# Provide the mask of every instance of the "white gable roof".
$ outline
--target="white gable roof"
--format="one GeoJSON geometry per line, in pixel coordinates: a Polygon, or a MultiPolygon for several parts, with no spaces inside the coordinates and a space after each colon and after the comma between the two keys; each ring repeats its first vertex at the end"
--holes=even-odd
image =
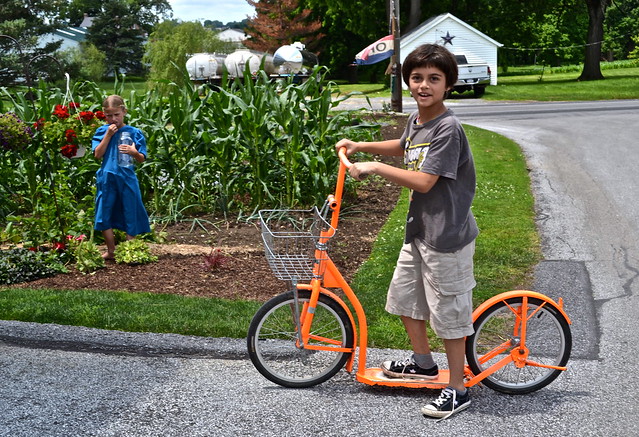
{"type": "Polygon", "coordinates": [[[401,37],[401,45],[407,45],[417,39],[425,33],[435,28],[447,20],[451,20],[474,34],[479,38],[483,39],[496,47],[501,47],[503,45],[453,15],[448,13],[432,17],[417,27],[401,37]]]}
{"type": "Polygon", "coordinates": [[[223,30],[217,34],[218,38],[223,41],[236,42],[241,42],[247,39],[247,37],[243,30],[229,28],[224,30],[223,30]]]}
{"type": "Polygon", "coordinates": [[[400,62],[403,63],[406,56],[420,45],[427,43],[436,44],[441,44],[455,54],[464,54],[469,63],[487,63],[491,69],[491,85],[497,85],[497,49],[503,45],[451,14],[447,13],[429,19],[416,28],[401,37],[400,42],[400,62]]]}

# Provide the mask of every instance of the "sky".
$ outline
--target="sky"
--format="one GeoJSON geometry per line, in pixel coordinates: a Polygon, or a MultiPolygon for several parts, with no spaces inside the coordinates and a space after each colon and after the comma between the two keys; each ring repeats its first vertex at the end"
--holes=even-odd
{"type": "Polygon", "coordinates": [[[248,16],[254,16],[254,9],[244,0],[167,0],[173,10],[173,17],[185,21],[193,21],[201,19],[206,20],[217,20],[225,24],[234,21],[240,21],[244,19],[248,16]]]}

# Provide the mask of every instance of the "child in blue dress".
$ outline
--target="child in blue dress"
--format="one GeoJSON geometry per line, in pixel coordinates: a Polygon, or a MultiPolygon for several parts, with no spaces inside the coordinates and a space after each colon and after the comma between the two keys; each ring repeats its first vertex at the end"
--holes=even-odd
{"type": "Polygon", "coordinates": [[[113,229],[118,229],[127,233],[127,239],[133,239],[136,235],[150,232],[149,218],[144,206],[134,166],[119,166],[118,161],[118,154],[127,154],[140,164],[146,160],[146,141],[144,135],[139,129],[125,124],[123,120],[128,111],[121,96],[111,95],[103,101],[103,111],[106,117],[106,124],[97,129],[92,140],[92,150],[95,157],[102,160],[102,164],[96,175],[97,189],[95,203],[95,230],[102,231],[107,248],[106,252],[102,255],[105,260],[110,260],[114,258],[115,248],[115,238],[113,229]],[[120,144],[120,138],[123,132],[129,133],[133,144],[120,144]]]}

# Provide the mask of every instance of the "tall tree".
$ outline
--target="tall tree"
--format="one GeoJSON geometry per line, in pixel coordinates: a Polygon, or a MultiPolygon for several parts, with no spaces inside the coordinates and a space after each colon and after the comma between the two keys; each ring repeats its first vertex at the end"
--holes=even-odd
{"type": "Polygon", "coordinates": [[[608,0],[585,0],[588,8],[589,22],[587,36],[587,44],[585,54],[584,66],[581,74],[578,80],[582,81],[591,80],[599,80],[604,79],[600,66],[602,50],[602,44],[604,37],[604,21],[606,9],[608,5],[608,0]]]}
{"type": "Polygon", "coordinates": [[[167,20],[159,24],[151,34],[147,45],[144,60],[151,65],[149,79],[153,81],[168,80],[180,84],[184,81],[183,72],[177,68],[184,68],[188,56],[197,53],[231,53],[235,47],[233,43],[219,40],[216,32],[204,26],[199,22],[187,22],[179,23],[167,20]]]}
{"type": "Polygon", "coordinates": [[[255,8],[256,16],[250,19],[245,30],[246,34],[250,36],[244,43],[248,48],[268,52],[273,52],[283,45],[290,44],[296,41],[301,41],[306,45],[308,50],[314,50],[323,36],[319,31],[322,25],[320,21],[312,21],[308,19],[311,13],[311,9],[303,9],[299,7],[299,0],[246,0],[249,4],[255,8]]]}
{"type": "Polygon", "coordinates": [[[53,74],[59,74],[56,64],[49,59],[45,63],[43,57],[52,53],[60,46],[60,42],[45,41],[41,38],[56,29],[59,23],[57,15],[65,0],[31,0],[27,2],[20,0],[3,0],[0,4],[0,35],[5,35],[0,40],[0,85],[11,85],[17,80],[28,80],[43,73],[49,76],[53,74]]]}
{"type": "Polygon", "coordinates": [[[422,21],[422,17],[421,0],[411,0],[410,5],[408,25],[406,28],[406,33],[413,29],[420,25],[422,21]]]}
{"type": "Polygon", "coordinates": [[[604,24],[605,42],[603,50],[606,53],[605,58],[611,61],[615,59],[625,59],[636,48],[637,44],[632,38],[639,38],[639,0],[614,0],[606,10],[606,16],[604,24]]]}
{"type": "Polygon", "coordinates": [[[82,22],[86,13],[89,17],[93,17],[100,13],[103,2],[103,0],[68,0],[68,4],[61,12],[61,17],[67,20],[68,24],[72,26],[79,26],[82,22]]]}
{"type": "Polygon", "coordinates": [[[108,69],[115,73],[126,71],[136,74],[140,74],[144,72],[142,61],[144,53],[144,44],[146,37],[152,30],[156,23],[171,10],[167,0],[112,0],[102,3],[101,9],[95,17],[88,33],[88,41],[106,54],[108,69]]]}

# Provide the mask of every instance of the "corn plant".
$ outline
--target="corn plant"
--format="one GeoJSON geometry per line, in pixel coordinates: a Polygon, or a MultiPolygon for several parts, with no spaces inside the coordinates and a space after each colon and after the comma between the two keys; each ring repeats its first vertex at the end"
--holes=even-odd
{"type": "MultiPolygon", "coordinates": [[[[348,96],[335,97],[333,84],[325,80],[326,70],[318,67],[307,82],[298,85],[291,80],[275,83],[263,71],[247,81],[227,80],[215,90],[205,85],[167,83],[143,93],[131,92],[126,96],[121,82],[116,82],[115,91],[127,99],[128,123],[143,130],[147,139],[148,159],[136,170],[147,209],[156,217],[168,217],[175,220],[201,213],[221,212],[245,218],[261,207],[307,206],[322,201],[333,188],[338,160],[333,146],[340,138],[371,139],[377,132],[377,126],[362,123],[357,113],[333,111],[337,104],[348,96]]],[[[95,186],[94,176],[100,164],[90,153],[91,144],[83,144],[88,151],[82,158],[66,159],[54,148],[47,147],[47,139],[40,134],[25,151],[0,155],[0,196],[12,201],[3,202],[3,213],[17,229],[24,229],[24,239],[47,241],[63,237],[70,231],[77,234],[90,232],[95,186]]],[[[31,123],[44,119],[49,120],[55,107],[67,97],[61,90],[43,85],[31,90],[32,100],[21,93],[2,92],[22,119],[31,123]]],[[[90,81],[72,86],[73,99],[88,110],[97,111],[106,93],[90,81]]]]}

